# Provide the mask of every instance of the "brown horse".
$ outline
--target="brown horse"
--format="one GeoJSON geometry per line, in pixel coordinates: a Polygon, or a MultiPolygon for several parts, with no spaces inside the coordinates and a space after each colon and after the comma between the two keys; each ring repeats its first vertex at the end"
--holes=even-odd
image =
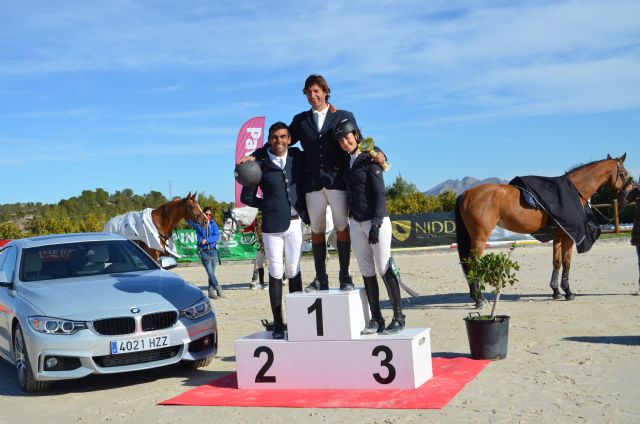
{"type": "MultiPolygon", "coordinates": [[[[455,209],[457,233],[457,247],[465,277],[469,269],[468,259],[474,249],[481,255],[491,232],[498,225],[508,230],[519,233],[532,234],[545,227],[551,218],[542,210],[533,208],[522,200],[520,190],[515,186],[504,184],[484,184],[465,191],[458,197],[455,209]]],[[[607,159],[593,162],[578,167],[565,174],[578,190],[583,206],[588,200],[601,186],[608,184],[616,193],[625,187],[629,175],[623,164],[627,153],[618,158],[612,158],[608,154],[607,159]]],[[[561,287],[565,292],[565,299],[571,300],[575,297],[569,286],[569,274],[573,243],[573,240],[560,227],[553,233],[553,272],[551,282],[554,300],[561,297],[557,283],[557,277],[561,264],[563,268],[561,287]]],[[[477,282],[469,282],[471,296],[476,302],[476,307],[483,307],[486,302],[479,290],[477,282]]]]}
{"type": "Polygon", "coordinates": [[[162,251],[150,248],[143,243],[139,242],[140,246],[153,258],[157,261],[166,250],[168,241],[171,237],[175,227],[182,219],[195,221],[201,225],[207,226],[209,222],[208,218],[196,200],[196,192],[192,195],[191,192],[184,198],[178,198],[168,202],[152,210],[151,214],[152,220],[156,227],[160,238],[160,242],[165,251],[162,251]]]}

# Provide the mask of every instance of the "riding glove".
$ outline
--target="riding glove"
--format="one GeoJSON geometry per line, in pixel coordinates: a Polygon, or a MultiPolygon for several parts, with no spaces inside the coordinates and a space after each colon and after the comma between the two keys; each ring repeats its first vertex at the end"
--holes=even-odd
{"type": "Polygon", "coordinates": [[[368,240],[370,245],[371,244],[377,244],[379,241],[379,234],[380,226],[378,225],[372,225],[370,230],[368,240]]]}

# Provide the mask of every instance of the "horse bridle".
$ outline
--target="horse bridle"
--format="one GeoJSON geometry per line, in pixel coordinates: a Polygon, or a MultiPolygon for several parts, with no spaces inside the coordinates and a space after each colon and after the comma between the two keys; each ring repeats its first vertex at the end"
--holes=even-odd
{"type": "Polygon", "coordinates": [[[630,179],[628,175],[628,173],[622,164],[617,160],[616,159],[617,169],[617,174],[616,179],[614,182],[614,187],[616,182],[617,183],[618,179],[622,179],[623,183],[621,190],[622,190],[627,186],[630,181],[630,179]]]}
{"type": "MultiPolygon", "coordinates": [[[[193,202],[189,198],[186,203],[185,201],[185,206],[187,210],[191,215],[193,220],[198,220],[203,216],[204,216],[204,220],[208,222],[210,220],[202,210],[196,215],[194,211],[189,206],[189,202],[193,202]]],[[[195,202],[192,203],[194,203],[194,207],[196,206],[195,202]]]]}

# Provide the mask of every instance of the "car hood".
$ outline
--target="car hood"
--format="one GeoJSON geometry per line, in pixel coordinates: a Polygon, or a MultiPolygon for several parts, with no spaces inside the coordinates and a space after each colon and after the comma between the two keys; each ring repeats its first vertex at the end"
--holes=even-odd
{"type": "Polygon", "coordinates": [[[130,308],[137,307],[144,313],[176,309],[183,309],[192,305],[203,297],[202,291],[186,282],[172,273],[160,270],[86,277],[23,283],[19,288],[18,295],[28,302],[45,316],[81,320],[87,320],[113,316],[131,315],[130,308]]]}

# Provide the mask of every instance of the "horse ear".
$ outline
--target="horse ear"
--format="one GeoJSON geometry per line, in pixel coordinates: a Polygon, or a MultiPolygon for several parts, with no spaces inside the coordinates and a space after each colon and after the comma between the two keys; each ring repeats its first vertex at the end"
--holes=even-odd
{"type": "Polygon", "coordinates": [[[186,199],[190,198],[191,196],[191,190],[186,197],[186,199]]]}
{"type": "Polygon", "coordinates": [[[197,191],[193,193],[192,198],[194,200],[195,200],[197,195],[197,191]]]}
{"type": "Polygon", "coordinates": [[[625,161],[626,157],[626,152],[619,158],[619,162],[622,163],[625,161]]]}
{"type": "Polygon", "coordinates": [[[610,154],[607,154],[607,160],[609,160],[613,159],[610,154]]]}

